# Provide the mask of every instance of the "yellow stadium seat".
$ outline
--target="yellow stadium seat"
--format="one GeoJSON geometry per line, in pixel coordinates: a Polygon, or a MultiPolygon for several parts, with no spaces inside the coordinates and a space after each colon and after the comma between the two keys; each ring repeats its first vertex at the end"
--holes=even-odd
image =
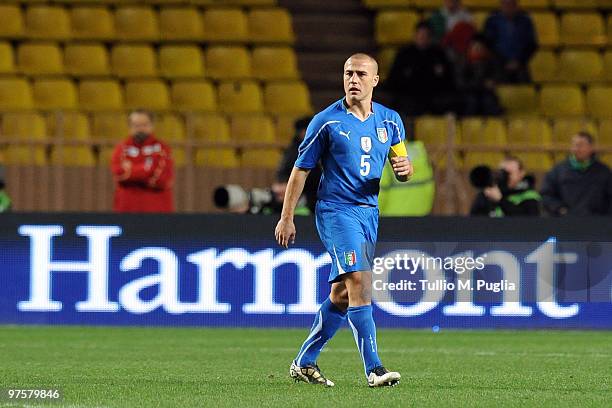
{"type": "Polygon", "coordinates": [[[473,15],[474,23],[475,26],[478,31],[483,31],[486,23],[486,21],[490,14],[490,12],[486,11],[477,11],[472,14],[473,15]]]}
{"type": "Polygon", "coordinates": [[[73,37],[77,39],[110,39],[114,37],[114,32],[113,17],[109,9],[103,6],[91,6],[77,6],[71,9],[70,13],[70,17],[73,37]]]}
{"type": "Polygon", "coordinates": [[[165,114],[158,117],[155,122],[155,130],[156,136],[171,146],[172,152],[172,156],[175,166],[180,167],[184,166],[186,163],[186,159],[185,148],[182,146],[176,146],[172,144],[184,142],[186,139],[185,126],[182,120],[175,114],[165,114]]]}
{"type": "Polygon", "coordinates": [[[277,82],[270,82],[265,85],[264,94],[264,99],[266,111],[273,114],[308,114],[312,112],[309,91],[304,82],[300,81],[281,81],[277,82]]]}
{"type": "Polygon", "coordinates": [[[63,73],[63,65],[61,51],[57,44],[53,43],[43,43],[31,42],[29,43],[23,43],[18,47],[17,54],[20,72],[30,75],[51,75],[63,73]]]}
{"type": "Polygon", "coordinates": [[[563,45],[590,45],[597,46],[604,45],[607,41],[605,33],[603,20],[600,14],[596,13],[584,13],[572,12],[563,15],[561,18],[561,41],[563,45]]]}
{"type": "Polygon", "coordinates": [[[251,9],[248,15],[248,26],[249,38],[258,43],[290,43],[294,41],[294,35],[290,13],[287,10],[279,8],[259,9],[251,9]]]}
{"type": "MultiPolygon", "coordinates": [[[[502,146],[506,145],[506,129],[503,122],[499,119],[490,119],[485,121],[478,118],[469,118],[462,121],[460,127],[460,132],[462,143],[466,144],[475,145],[502,146]]],[[[465,153],[464,166],[468,169],[478,165],[485,164],[496,168],[505,155],[501,152],[489,152],[469,151],[465,153]]]]}
{"type": "Polygon", "coordinates": [[[594,117],[601,118],[612,117],[612,87],[607,85],[593,85],[588,88],[586,95],[587,108],[590,115],[594,117]]]}
{"type": "MultiPolygon", "coordinates": [[[[219,142],[227,142],[231,141],[228,121],[223,116],[216,114],[206,114],[202,115],[194,115],[190,120],[196,141],[219,142]]],[[[199,166],[230,168],[235,168],[239,166],[239,161],[234,148],[197,148],[195,158],[195,164],[199,166]]]]}
{"type": "Polygon", "coordinates": [[[557,55],[554,52],[547,50],[538,51],[531,60],[529,64],[532,79],[536,82],[546,82],[557,81],[558,79],[559,64],[557,55]]]}
{"type": "Polygon", "coordinates": [[[79,102],[80,108],[87,110],[99,111],[104,110],[113,110],[123,108],[123,98],[121,89],[118,82],[113,80],[106,79],[102,80],[84,80],[79,83],[79,102]]]}
{"type": "Polygon", "coordinates": [[[559,22],[555,14],[551,12],[534,12],[530,14],[537,32],[538,43],[543,46],[557,46],[559,43],[560,33],[559,22]]]}
{"type": "Polygon", "coordinates": [[[159,38],[158,23],[157,16],[151,7],[145,6],[130,5],[118,7],[115,12],[115,30],[117,38],[125,40],[155,40],[159,38]]]}
{"type": "Polygon", "coordinates": [[[22,78],[0,78],[0,109],[4,110],[19,109],[31,109],[33,104],[32,99],[32,93],[30,85],[28,81],[22,78]]]}
{"type": "Polygon", "coordinates": [[[35,108],[46,110],[65,109],[75,109],[77,106],[77,92],[74,83],[68,79],[39,79],[34,81],[33,86],[33,97],[35,108]]]}
{"type": "Polygon", "coordinates": [[[159,59],[159,71],[162,76],[168,78],[195,78],[204,76],[204,59],[201,51],[199,47],[194,45],[163,45],[159,50],[158,61],[159,59]]]}
{"type": "MultiPolygon", "coordinates": [[[[612,44],[612,14],[609,14],[607,18],[607,28],[608,40],[608,44],[612,44]]],[[[610,8],[612,8],[612,0],[610,0],[610,8]]]]}
{"type": "MultiPolygon", "coordinates": [[[[2,135],[8,138],[24,142],[29,140],[34,141],[45,141],[47,138],[47,132],[44,119],[41,115],[33,113],[4,113],[1,118],[2,128],[2,135]]],[[[23,143],[15,143],[8,146],[5,152],[5,164],[14,165],[44,165],[47,163],[46,152],[46,146],[39,144],[28,145],[23,143]]]]}
{"type": "Polygon", "coordinates": [[[148,45],[125,45],[121,44],[113,47],[111,53],[111,60],[112,70],[114,74],[122,78],[145,77],[149,77],[156,76],[157,72],[156,56],[152,47],[148,45]]]}
{"type": "Polygon", "coordinates": [[[385,47],[380,50],[378,54],[377,61],[379,65],[379,72],[380,80],[383,81],[386,79],[391,69],[397,53],[397,47],[385,47]]]}
{"type": "Polygon", "coordinates": [[[417,117],[415,124],[415,139],[421,141],[427,145],[446,145],[448,142],[448,120],[444,117],[428,116],[417,117]]]}
{"type": "Polygon", "coordinates": [[[46,118],[46,124],[49,137],[57,138],[60,137],[69,140],[89,140],[92,133],[89,125],[89,121],[86,115],[80,112],[54,112],[48,114],[46,118]]]}
{"type": "Polygon", "coordinates": [[[71,167],[94,167],[96,164],[96,159],[92,147],[86,146],[54,146],[51,152],[51,164],[56,165],[61,165],[71,167]]]}
{"type": "Polygon", "coordinates": [[[412,0],[412,4],[417,7],[419,8],[430,9],[436,9],[440,8],[443,4],[443,0],[412,0]]]}
{"type": "Polygon", "coordinates": [[[287,144],[292,140],[296,132],[295,127],[295,121],[306,116],[302,115],[289,114],[287,115],[277,115],[275,118],[275,133],[277,141],[282,143],[287,144]]]}
{"type": "Polygon", "coordinates": [[[104,140],[119,141],[127,138],[129,131],[127,114],[122,112],[121,113],[115,112],[95,112],[92,116],[92,134],[95,139],[100,140],[104,140]]]}
{"type": "Polygon", "coordinates": [[[230,122],[230,132],[232,140],[243,142],[274,142],[275,140],[274,126],[271,118],[260,114],[244,114],[232,116],[230,122]]]}
{"type": "Polygon", "coordinates": [[[407,43],[412,41],[415,27],[419,19],[418,15],[411,11],[380,11],[375,18],[375,34],[376,40],[379,45],[397,45],[407,43]]]}
{"type": "Polygon", "coordinates": [[[498,8],[499,6],[499,0],[463,0],[463,5],[468,8],[482,8],[491,9],[498,8]]]}
{"type": "Polygon", "coordinates": [[[601,80],[603,76],[603,60],[601,56],[598,52],[591,50],[565,50],[560,53],[559,65],[560,69],[559,74],[559,79],[569,82],[592,82],[601,80]]]}
{"type": "Polygon", "coordinates": [[[294,49],[291,47],[281,46],[277,47],[273,46],[259,46],[254,48],[252,55],[252,69],[253,75],[256,79],[263,80],[297,79],[299,76],[297,65],[297,58],[294,49]]]}
{"type": "Polygon", "coordinates": [[[410,0],[363,0],[363,2],[367,7],[375,9],[381,8],[394,7],[407,7],[411,5],[412,1],[410,0]]]}
{"type": "Polygon", "coordinates": [[[108,53],[105,47],[101,44],[90,44],[68,43],[64,50],[64,59],[65,69],[68,74],[76,76],[105,76],[110,74],[110,66],[108,53]]]}
{"type": "Polygon", "coordinates": [[[551,1],[549,0],[520,0],[520,6],[525,9],[529,10],[531,9],[548,8],[550,5],[551,1]]]}
{"type": "Polygon", "coordinates": [[[598,144],[607,146],[612,148],[612,119],[602,119],[599,124],[598,133],[598,144]]]}
{"type": "Polygon", "coordinates": [[[216,101],[215,90],[213,86],[209,81],[203,80],[198,80],[194,81],[176,81],[172,83],[171,92],[172,108],[184,111],[215,111],[217,106],[216,101]]]}
{"type": "Polygon", "coordinates": [[[534,87],[529,85],[501,85],[497,87],[497,94],[501,104],[508,114],[530,114],[537,113],[538,107],[538,103],[536,91],[534,87]]]}
{"type": "Polygon", "coordinates": [[[502,146],[507,143],[506,133],[506,129],[502,120],[498,119],[491,119],[485,120],[478,118],[467,118],[462,121],[460,126],[461,130],[460,134],[462,142],[468,144],[474,144],[487,145],[502,146]]]}
{"type": "Polygon", "coordinates": [[[542,87],[540,95],[540,112],[547,116],[563,116],[582,115],[585,111],[584,95],[577,85],[546,85],[542,87]]]}
{"type": "Polygon", "coordinates": [[[187,40],[196,41],[202,38],[203,34],[203,29],[202,18],[195,7],[165,7],[160,10],[159,17],[160,34],[162,39],[167,40],[187,40]]]}
{"type": "Polygon", "coordinates": [[[126,107],[133,109],[142,108],[154,110],[164,110],[168,109],[170,105],[169,98],[169,92],[165,83],[159,80],[152,79],[150,80],[136,80],[128,81],[125,86],[125,99],[126,107]]]}
{"type": "Polygon", "coordinates": [[[0,44],[0,74],[11,74],[15,72],[15,60],[12,46],[7,42],[2,41],[0,44]]]}
{"type": "Polygon", "coordinates": [[[272,169],[277,168],[281,160],[282,155],[279,149],[263,148],[254,148],[252,149],[246,149],[242,151],[240,162],[241,166],[246,167],[252,167],[272,169]]]}
{"type": "Polygon", "coordinates": [[[603,72],[603,80],[607,82],[612,82],[612,51],[607,51],[604,53],[603,60],[604,67],[603,72]]]}
{"type": "Polygon", "coordinates": [[[246,81],[225,81],[220,83],[218,89],[218,100],[219,108],[222,112],[231,113],[244,113],[259,112],[263,111],[263,97],[262,92],[259,86],[255,81],[248,80],[246,81]]]}
{"type": "Polygon", "coordinates": [[[252,40],[248,32],[248,24],[246,15],[240,8],[209,8],[204,11],[203,17],[204,23],[204,35],[207,41],[241,41],[252,40]]]}
{"type": "MultiPolygon", "coordinates": [[[[555,143],[562,144],[569,146],[572,136],[581,131],[585,130],[593,134],[596,134],[596,128],[593,121],[582,118],[557,118],[553,121],[552,134],[552,139],[555,143]]],[[[563,156],[567,153],[563,152],[563,156]]]]}
{"type": "Polygon", "coordinates": [[[243,46],[209,46],[206,52],[207,75],[216,80],[229,79],[245,79],[251,77],[251,62],[248,50],[243,46]]]}
{"type": "Polygon", "coordinates": [[[23,36],[25,31],[24,26],[24,21],[21,9],[18,4],[0,4],[0,38],[19,38],[23,36]]]}
{"type": "Polygon", "coordinates": [[[71,31],[68,13],[64,7],[52,5],[32,5],[26,9],[25,19],[27,35],[31,38],[51,40],[57,39],[58,40],[71,38],[71,31]]]}
{"type": "Polygon", "coordinates": [[[558,9],[564,10],[567,9],[590,9],[588,10],[596,9],[598,6],[599,0],[553,0],[554,6],[558,9]]]}
{"type": "MultiPolygon", "coordinates": [[[[552,140],[550,127],[545,120],[538,118],[515,118],[509,120],[508,127],[508,141],[515,145],[538,146],[545,147],[550,146],[552,140]]],[[[527,171],[534,170],[549,170],[553,163],[552,154],[548,153],[528,152],[512,152],[522,160],[527,171]]]]}

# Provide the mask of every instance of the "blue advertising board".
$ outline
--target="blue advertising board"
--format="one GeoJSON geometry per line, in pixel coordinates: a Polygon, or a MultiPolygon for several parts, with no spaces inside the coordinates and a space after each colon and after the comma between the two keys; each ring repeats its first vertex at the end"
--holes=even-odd
{"type": "MultiPolygon", "coordinates": [[[[286,249],[276,246],[273,237],[274,218],[261,216],[131,216],[63,214],[16,214],[2,217],[0,231],[0,324],[44,324],[299,327],[311,325],[313,315],[330,290],[327,277],[331,260],[319,241],[309,217],[299,221],[296,245],[286,249]]],[[[522,220],[506,221],[432,218],[422,219],[382,220],[373,276],[376,321],[379,327],[425,328],[435,326],[454,328],[573,328],[612,329],[612,248],[600,220],[522,220]]]]}

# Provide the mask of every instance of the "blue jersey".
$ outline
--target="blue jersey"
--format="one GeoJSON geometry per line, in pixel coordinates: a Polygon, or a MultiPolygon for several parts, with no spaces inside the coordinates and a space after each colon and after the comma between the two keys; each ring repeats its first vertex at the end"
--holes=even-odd
{"type": "Polygon", "coordinates": [[[398,113],[377,103],[372,102],[372,112],[363,122],[348,110],[342,98],[316,115],[307,128],[305,139],[301,144],[295,166],[307,169],[314,168],[320,160],[324,169],[318,189],[318,199],[330,202],[361,205],[377,206],[380,179],[391,147],[405,140],[404,126],[398,113]]]}

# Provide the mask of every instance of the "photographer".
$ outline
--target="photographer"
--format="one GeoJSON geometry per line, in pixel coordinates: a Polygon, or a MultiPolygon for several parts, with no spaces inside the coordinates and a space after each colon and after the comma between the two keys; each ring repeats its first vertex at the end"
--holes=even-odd
{"type": "Polygon", "coordinates": [[[534,180],[532,176],[527,176],[522,163],[517,157],[509,156],[501,162],[499,172],[495,175],[486,167],[476,167],[470,174],[471,182],[478,188],[482,188],[474,200],[469,215],[476,216],[502,217],[507,216],[540,216],[540,205],[541,197],[534,188],[534,180]]]}

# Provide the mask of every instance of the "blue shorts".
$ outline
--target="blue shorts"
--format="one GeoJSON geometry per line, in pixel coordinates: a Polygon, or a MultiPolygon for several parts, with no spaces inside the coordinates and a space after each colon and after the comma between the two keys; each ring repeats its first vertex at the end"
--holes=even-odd
{"type": "Polygon", "coordinates": [[[379,211],[377,207],[363,207],[356,205],[335,203],[319,200],[316,205],[316,225],[321,240],[332,259],[331,271],[328,279],[329,283],[341,281],[341,274],[359,271],[371,271],[377,237],[379,211]]]}

